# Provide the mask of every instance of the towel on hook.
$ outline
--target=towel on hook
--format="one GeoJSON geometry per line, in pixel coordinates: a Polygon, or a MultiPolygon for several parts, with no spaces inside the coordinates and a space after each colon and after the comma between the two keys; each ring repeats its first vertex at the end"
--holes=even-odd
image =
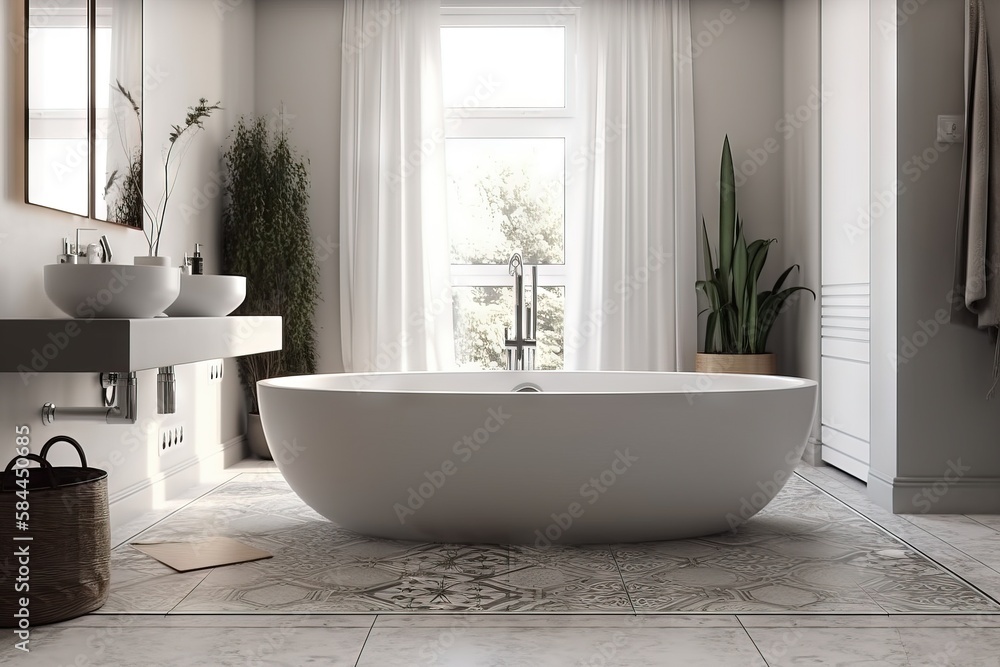
{"type": "MultiPolygon", "coordinates": [[[[990,330],[995,338],[1000,322],[1000,183],[996,182],[1000,175],[1000,114],[994,114],[993,105],[1000,99],[993,84],[984,0],[969,0],[966,42],[966,132],[957,233],[955,289],[953,320],[990,330]]],[[[1000,338],[998,338],[994,358],[992,396],[1000,377],[1000,338]]]]}

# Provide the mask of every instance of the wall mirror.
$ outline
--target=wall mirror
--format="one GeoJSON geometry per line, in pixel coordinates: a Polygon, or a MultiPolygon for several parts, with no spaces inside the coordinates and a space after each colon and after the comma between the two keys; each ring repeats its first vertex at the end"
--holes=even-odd
{"type": "Polygon", "coordinates": [[[142,0],[25,0],[26,69],[26,173],[25,194],[27,203],[136,228],[142,229],[142,0]]]}

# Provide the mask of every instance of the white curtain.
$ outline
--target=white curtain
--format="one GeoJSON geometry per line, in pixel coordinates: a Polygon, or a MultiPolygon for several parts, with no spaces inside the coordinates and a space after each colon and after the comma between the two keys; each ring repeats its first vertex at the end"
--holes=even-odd
{"type": "Polygon", "coordinates": [[[577,295],[569,297],[566,342],[567,368],[605,370],[686,370],[693,365],[697,334],[697,308],[695,295],[697,234],[696,228],[694,133],[690,13],[689,0],[590,0],[581,9],[582,108],[586,159],[571,161],[580,168],[569,177],[583,179],[586,204],[577,295]]]}
{"type": "Polygon", "coordinates": [[[346,0],[344,13],[341,148],[341,311],[344,366],[347,371],[440,370],[454,366],[449,246],[447,241],[443,95],[441,79],[440,0],[346,0]]]}

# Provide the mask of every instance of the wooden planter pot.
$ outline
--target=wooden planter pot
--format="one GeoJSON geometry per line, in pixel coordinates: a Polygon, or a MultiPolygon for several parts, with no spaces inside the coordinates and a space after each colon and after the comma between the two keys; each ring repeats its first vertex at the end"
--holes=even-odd
{"type": "Polygon", "coordinates": [[[776,362],[776,357],[773,353],[752,355],[710,354],[696,353],[695,372],[775,375],[777,371],[776,362]]]}

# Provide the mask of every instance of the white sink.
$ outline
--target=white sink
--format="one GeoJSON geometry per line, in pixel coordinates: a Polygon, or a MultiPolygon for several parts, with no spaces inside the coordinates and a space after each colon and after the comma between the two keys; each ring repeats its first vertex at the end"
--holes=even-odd
{"type": "Polygon", "coordinates": [[[161,314],[173,303],[180,293],[180,271],[178,267],[139,266],[115,264],[67,264],[48,265],[44,266],[44,289],[50,300],[66,314],[75,318],[150,318],[161,314]]]}
{"type": "Polygon", "coordinates": [[[180,294],[174,303],[164,312],[170,317],[221,317],[229,315],[244,301],[246,294],[246,278],[242,276],[216,275],[191,275],[181,274],[180,279],[180,294]]]}

